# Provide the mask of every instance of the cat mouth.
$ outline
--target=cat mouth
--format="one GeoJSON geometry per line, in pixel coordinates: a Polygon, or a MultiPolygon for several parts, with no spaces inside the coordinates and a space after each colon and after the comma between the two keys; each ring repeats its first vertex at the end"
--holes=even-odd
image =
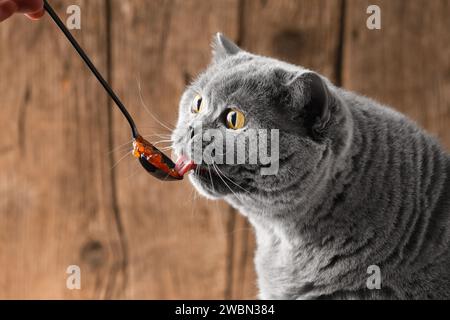
{"type": "Polygon", "coordinates": [[[192,160],[188,157],[185,155],[181,155],[176,162],[175,166],[175,170],[182,176],[183,176],[191,171],[196,169],[197,167],[193,160],[192,160]]]}
{"type": "Polygon", "coordinates": [[[175,169],[179,174],[183,176],[187,174],[192,171],[195,174],[200,175],[209,174],[209,173],[213,174],[217,176],[216,172],[214,169],[215,165],[196,164],[196,163],[187,156],[183,154],[177,160],[175,165],[175,169]]]}
{"type": "Polygon", "coordinates": [[[218,164],[207,164],[205,163],[197,164],[186,155],[182,154],[176,162],[175,169],[180,175],[185,176],[190,175],[191,180],[197,188],[199,188],[206,194],[213,197],[220,197],[235,192],[239,192],[242,187],[233,191],[234,187],[239,185],[228,175],[230,174],[226,172],[222,172],[223,168],[221,169],[218,164]]]}
{"type": "Polygon", "coordinates": [[[218,180],[219,177],[213,167],[202,164],[198,165],[186,155],[181,155],[176,162],[175,169],[180,175],[184,176],[191,172],[196,176],[210,182],[212,178],[214,181],[217,177],[218,180]]]}

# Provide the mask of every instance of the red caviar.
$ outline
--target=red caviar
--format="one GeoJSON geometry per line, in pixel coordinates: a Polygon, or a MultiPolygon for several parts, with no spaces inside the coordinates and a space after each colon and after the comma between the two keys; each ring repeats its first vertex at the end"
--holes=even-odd
{"type": "Polygon", "coordinates": [[[145,140],[142,136],[138,136],[133,143],[133,154],[136,158],[141,159],[144,157],[150,164],[159,170],[165,173],[169,176],[175,179],[179,180],[183,179],[183,175],[180,174],[175,168],[174,164],[170,159],[163,155],[161,151],[160,151],[149,142],[145,140]]]}

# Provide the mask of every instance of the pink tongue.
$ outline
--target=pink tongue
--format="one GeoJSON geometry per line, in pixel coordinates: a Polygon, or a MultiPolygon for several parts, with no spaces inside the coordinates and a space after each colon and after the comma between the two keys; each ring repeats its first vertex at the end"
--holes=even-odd
{"type": "Polygon", "coordinates": [[[196,168],[196,164],[185,155],[182,155],[178,160],[176,163],[175,168],[176,171],[182,176],[183,176],[190,171],[196,168]]]}

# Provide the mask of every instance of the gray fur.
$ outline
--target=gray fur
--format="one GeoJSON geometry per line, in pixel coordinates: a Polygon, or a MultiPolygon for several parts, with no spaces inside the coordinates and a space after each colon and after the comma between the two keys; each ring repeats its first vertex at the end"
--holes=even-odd
{"type": "MultiPolygon", "coordinates": [[[[179,123],[173,135],[173,148],[179,154],[186,151],[192,141],[189,131],[194,119],[201,119],[204,128],[217,128],[227,132],[219,116],[229,105],[238,106],[246,115],[248,128],[280,129],[280,171],[276,176],[262,176],[258,165],[217,165],[222,177],[211,167],[211,174],[198,173],[190,175],[191,182],[205,196],[216,199],[224,199],[248,218],[256,231],[257,249],[255,260],[261,299],[450,299],[450,158],[437,141],[404,116],[374,101],[336,87],[327,80],[303,68],[240,50],[222,35],[218,35],[214,47],[215,52],[212,64],[185,92],[180,103],[179,123]],[[369,290],[366,285],[369,265],[377,265],[381,268],[382,290],[369,290]],[[204,96],[207,110],[203,114],[193,115],[189,111],[192,100],[198,92],[204,96]],[[316,92],[312,92],[312,83],[317,83],[322,78],[323,90],[316,86],[316,92]],[[317,105],[308,105],[316,94],[317,105]]],[[[245,134],[245,130],[235,135],[245,134]]]]}

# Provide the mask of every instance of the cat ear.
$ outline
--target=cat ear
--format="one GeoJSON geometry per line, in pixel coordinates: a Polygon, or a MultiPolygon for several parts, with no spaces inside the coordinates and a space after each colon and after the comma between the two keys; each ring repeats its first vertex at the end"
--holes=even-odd
{"type": "Polygon", "coordinates": [[[299,107],[300,112],[300,116],[303,120],[304,125],[314,137],[322,137],[331,122],[332,115],[332,111],[335,107],[336,101],[325,82],[318,74],[311,72],[306,72],[297,77],[293,78],[290,82],[291,91],[294,99],[293,103],[299,107]]]}
{"type": "Polygon", "coordinates": [[[222,34],[221,33],[217,33],[214,38],[212,45],[213,49],[213,59],[216,63],[228,57],[236,54],[240,52],[241,50],[237,45],[222,34]]]}

